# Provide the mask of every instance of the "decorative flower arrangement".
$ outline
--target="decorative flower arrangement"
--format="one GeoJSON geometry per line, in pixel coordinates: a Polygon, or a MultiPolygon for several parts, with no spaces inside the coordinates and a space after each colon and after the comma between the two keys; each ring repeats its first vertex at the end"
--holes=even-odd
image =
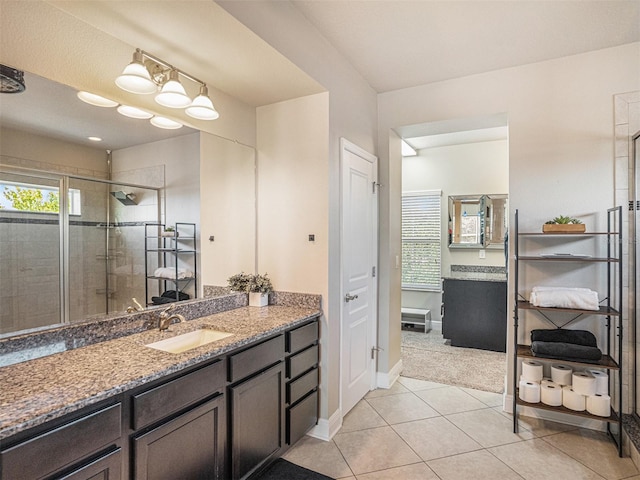
{"type": "Polygon", "coordinates": [[[263,275],[259,274],[246,274],[243,272],[232,276],[228,279],[228,283],[231,290],[241,292],[266,294],[272,291],[273,287],[271,281],[266,274],[263,275]]]}
{"type": "Polygon", "coordinates": [[[545,224],[583,224],[581,223],[583,222],[578,219],[567,216],[559,216],[549,221],[545,222],[545,224]]]}
{"type": "Polygon", "coordinates": [[[579,220],[575,218],[567,216],[559,216],[547,222],[543,225],[543,233],[584,233],[586,229],[585,225],[579,220]]]}

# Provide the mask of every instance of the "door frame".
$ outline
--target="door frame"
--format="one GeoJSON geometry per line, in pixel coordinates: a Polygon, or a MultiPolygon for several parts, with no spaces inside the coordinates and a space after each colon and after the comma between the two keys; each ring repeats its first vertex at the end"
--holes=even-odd
{"type": "MultiPolygon", "coordinates": [[[[343,229],[344,209],[343,198],[344,194],[345,166],[344,156],[346,151],[356,155],[373,164],[373,179],[376,195],[372,195],[373,209],[372,237],[373,249],[372,267],[375,267],[376,276],[372,278],[371,290],[372,294],[371,309],[371,321],[367,328],[371,347],[377,347],[378,307],[378,273],[379,239],[378,225],[379,221],[379,198],[377,194],[379,188],[378,179],[378,158],[345,138],[340,136],[340,251],[342,256],[345,251],[345,238],[343,229]]],[[[339,401],[340,411],[342,417],[343,397],[343,383],[344,371],[343,367],[344,349],[344,338],[343,334],[344,320],[344,307],[343,302],[346,293],[344,289],[344,264],[341,260],[340,265],[340,361],[340,374],[339,401]]],[[[377,387],[377,355],[369,363],[370,391],[377,387]]]]}

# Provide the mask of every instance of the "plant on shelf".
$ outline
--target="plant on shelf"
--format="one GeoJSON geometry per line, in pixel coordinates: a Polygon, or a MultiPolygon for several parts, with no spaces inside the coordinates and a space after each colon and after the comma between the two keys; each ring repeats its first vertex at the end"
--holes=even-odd
{"type": "Polygon", "coordinates": [[[546,222],[543,226],[543,233],[585,233],[585,225],[578,219],[568,216],[560,215],[546,222]]]}

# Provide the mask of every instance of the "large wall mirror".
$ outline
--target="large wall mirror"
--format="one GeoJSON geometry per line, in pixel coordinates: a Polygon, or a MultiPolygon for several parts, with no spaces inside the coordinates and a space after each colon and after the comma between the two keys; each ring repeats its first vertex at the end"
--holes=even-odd
{"type": "MultiPolygon", "coordinates": [[[[252,270],[255,260],[255,151],[250,147],[186,127],[176,130],[163,130],[150,125],[149,121],[127,118],[110,109],[96,107],[79,101],[76,90],[25,71],[26,90],[21,93],[0,93],[0,217],[0,269],[4,283],[0,316],[0,338],[20,332],[101,318],[106,314],[125,312],[135,296],[141,304],[145,303],[145,222],[192,222],[198,225],[198,287],[201,293],[203,283],[224,286],[226,278],[238,272],[252,270]],[[9,201],[3,193],[7,185],[27,187],[77,200],[69,213],[67,227],[61,227],[62,212],[57,211],[17,211],[5,204],[9,201]],[[116,190],[136,194],[135,204],[124,205],[113,194],[116,190]],[[102,131],[103,144],[87,140],[102,131]],[[112,174],[108,158],[121,165],[112,174]],[[142,165],[143,154],[150,160],[142,165]]],[[[195,281],[189,287],[193,299],[195,281]]]]}
{"type": "Polygon", "coordinates": [[[505,194],[476,194],[472,195],[456,195],[448,197],[448,244],[449,248],[481,249],[486,248],[504,248],[505,237],[507,232],[508,212],[507,202],[509,197],[505,194]]]}

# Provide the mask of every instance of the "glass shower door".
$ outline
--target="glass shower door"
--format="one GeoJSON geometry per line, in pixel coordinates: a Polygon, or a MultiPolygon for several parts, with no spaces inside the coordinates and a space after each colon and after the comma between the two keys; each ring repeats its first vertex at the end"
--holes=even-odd
{"type": "Polygon", "coordinates": [[[1,171],[0,176],[0,305],[0,334],[54,325],[63,322],[63,302],[61,293],[62,275],[60,246],[62,231],[59,207],[61,180],[57,178],[49,178],[1,171]]]}

